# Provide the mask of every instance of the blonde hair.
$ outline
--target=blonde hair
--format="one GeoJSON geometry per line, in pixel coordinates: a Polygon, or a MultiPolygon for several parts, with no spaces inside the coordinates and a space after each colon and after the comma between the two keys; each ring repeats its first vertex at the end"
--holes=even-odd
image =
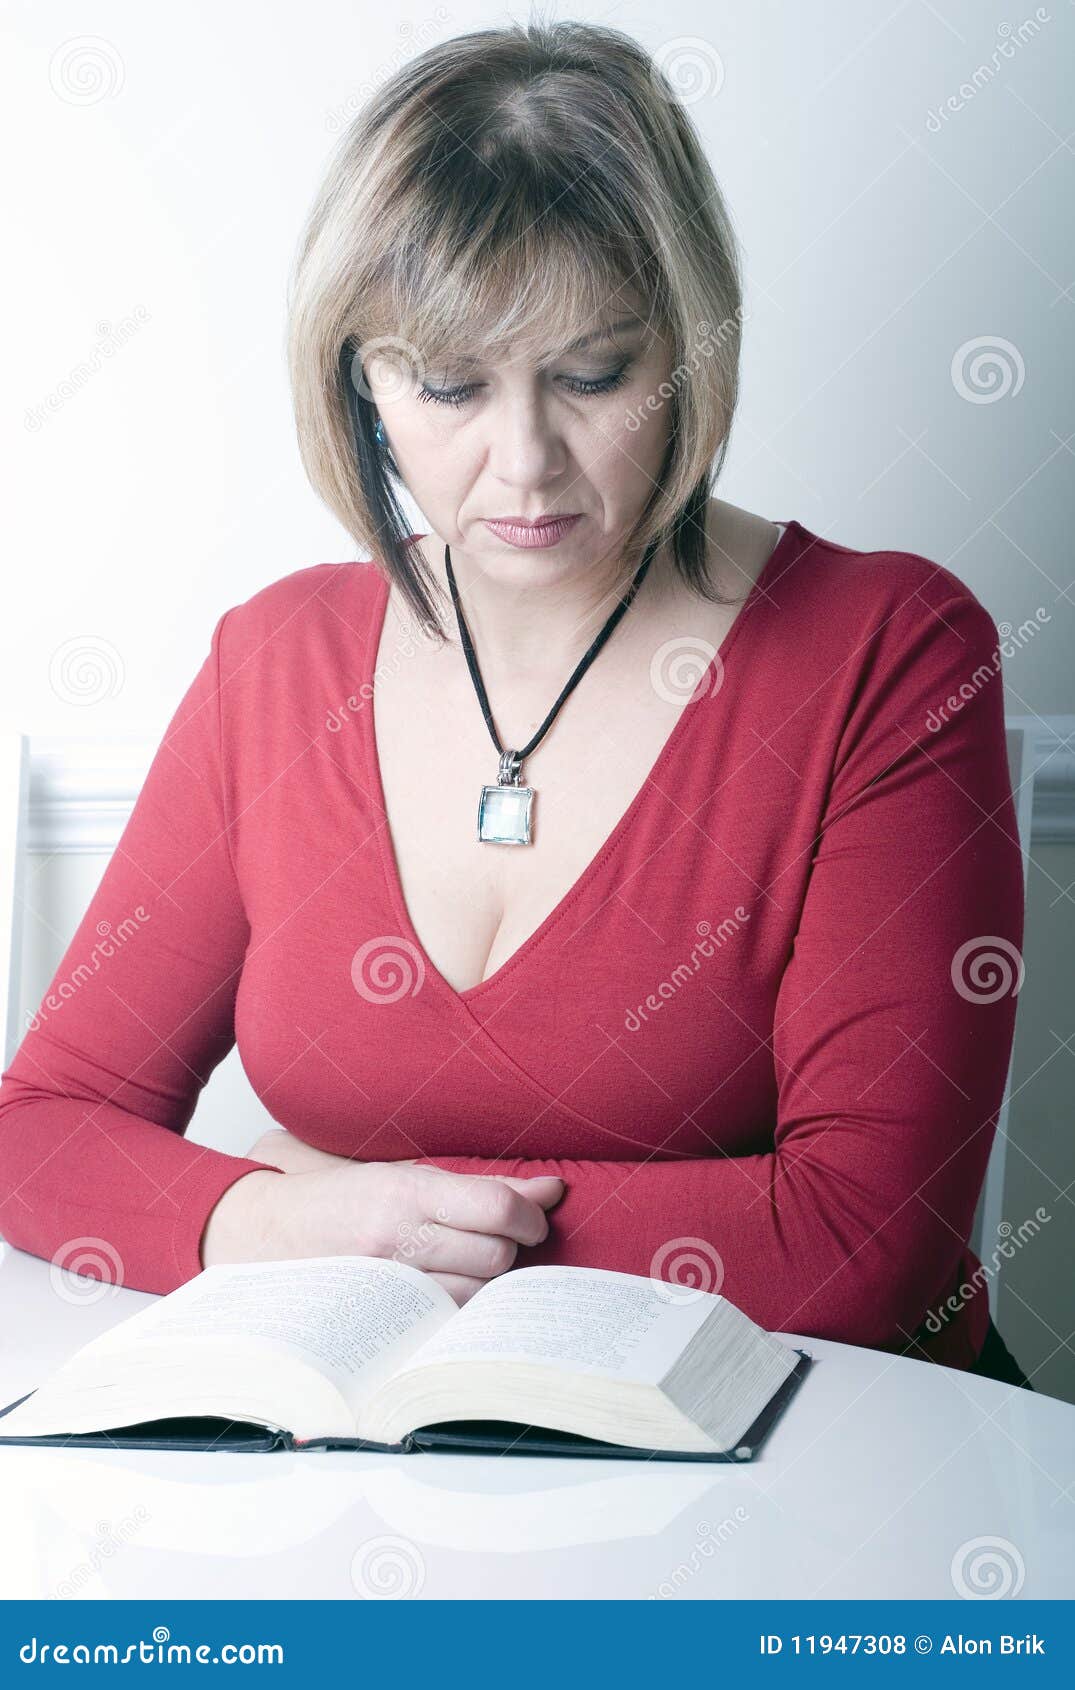
{"type": "Polygon", "coordinates": [[[669,544],[674,565],[696,593],[724,603],[708,576],[705,519],[712,486],[723,464],[737,398],[742,306],[740,264],[732,223],[697,136],[667,79],[636,40],[612,28],[571,21],[533,22],[460,34],[419,54],[378,89],[341,138],[301,234],[289,291],[288,356],[300,454],[311,484],[360,545],[381,561],[426,630],[444,633],[433,598],[445,595],[408,540],[408,527],[393,485],[399,473],[374,436],[377,415],[362,367],[371,346],[377,361],[397,359],[408,373],[461,347],[483,362],[566,344],[603,321],[611,301],[640,300],[646,325],[669,341],[674,365],[667,392],[649,396],[641,411],[669,404],[669,444],[655,488],[625,545],[623,590],[652,541],[669,544]]]}

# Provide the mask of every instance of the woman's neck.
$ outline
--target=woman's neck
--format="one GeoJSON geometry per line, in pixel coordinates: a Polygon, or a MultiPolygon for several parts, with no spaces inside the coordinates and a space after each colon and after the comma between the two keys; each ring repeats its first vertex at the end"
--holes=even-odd
{"type": "MultiPolygon", "coordinates": [[[[484,679],[491,683],[499,676],[546,678],[551,668],[566,678],[591,645],[631,584],[623,581],[622,564],[617,555],[597,562],[584,571],[557,574],[553,569],[533,568],[533,560],[520,552],[518,568],[495,572],[454,547],[450,559],[462,610],[484,679]]],[[[452,645],[461,645],[445,564],[444,545],[429,534],[422,541],[422,554],[446,597],[446,631],[452,645]]],[[[664,591],[664,555],[657,553],[626,614],[651,608],[664,591]]]]}

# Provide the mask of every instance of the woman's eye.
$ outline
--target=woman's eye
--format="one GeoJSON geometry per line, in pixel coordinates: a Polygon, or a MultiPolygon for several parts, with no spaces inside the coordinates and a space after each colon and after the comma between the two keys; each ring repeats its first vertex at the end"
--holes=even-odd
{"type": "Polygon", "coordinates": [[[442,404],[456,406],[465,403],[476,389],[476,384],[470,384],[450,389],[439,390],[431,389],[424,384],[418,389],[418,398],[424,402],[433,401],[442,404]]]}
{"type": "Polygon", "coordinates": [[[603,377],[590,379],[567,377],[563,378],[571,391],[582,396],[600,395],[610,392],[622,385],[626,379],[626,373],[629,366],[626,362],[616,370],[603,377]]]}
{"type": "MultiPolygon", "coordinates": [[[[586,378],[566,377],[560,378],[571,392],[579,396],[593,396],[602,395],[612,391],[623,384],[630,364],[626,363],[606,376],[598,378],[586,378]]],[[[418,391],[418,398],[424,402],[433,402],[450,406],[460,406],[466,403],[480,387],[481,383],[469,383],[446,389],[433,389],[423,384],[418,391]]]]}

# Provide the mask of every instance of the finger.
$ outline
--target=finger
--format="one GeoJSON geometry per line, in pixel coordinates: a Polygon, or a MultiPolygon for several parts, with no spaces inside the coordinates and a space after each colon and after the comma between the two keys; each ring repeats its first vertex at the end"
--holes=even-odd
{"type": "Polygon", "coordinates": [[[477,1278],[453,1274],[431,1273],[429,1277],[433,1279],[445,1289],[460,1306],[469,1300],[487,1281],[477,1278]]]}
{"type": "Polygon", "coordinates": [[[513,1265],[519,1246],[515,1240],[502,1235],[460,1229],[428,1221],[413,1232],[408,1247],[408,1262],[425,1271],[432,1270],[486,1279],[507,1271],[513,1265]]]}
{"type": "Polygon", "coordinates": [[[534,1176],[526,1178],[518,1178],[514,1176],[486,1176],[501,1178],[504,1182],[547,1209],[560,1200],[564,1193],[565,1183],[560,1176],[534,1176]]]}
{"type": "Polygon", "coordinates": [[[469,1231],[497,1234],[527,1245],[540,1242],[548,1235],[548,1225],[542,1204],[523,1193],[534,1181],[520,1181],[520,1190],[502,1178],[459,1174],[418,1166],[413,1169],[413,1176],[418,1180],[426,1215],[447,1226],[469,1231]]]}

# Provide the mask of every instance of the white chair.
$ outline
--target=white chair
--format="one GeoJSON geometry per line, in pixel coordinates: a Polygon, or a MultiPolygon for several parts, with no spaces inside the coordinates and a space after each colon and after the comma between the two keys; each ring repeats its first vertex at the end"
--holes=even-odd
{"type": "MultiPolygon", "coordinates": [[[[1004,1213],[1005,1182],[1011,1085],[1014,1057],[1014,1039],[1013,1049],[990,1157],[970,1239],[970,1247],[980,1259],[990,1257],[1004,1213]]],[[[1010,776],[1023,861],[1024,891],[1027,883],[1034,795],[1034,784],[1039,764],[1037,717],[1007,718],[1006,736],[1010,776]]],[[[1000,1285],[1000,1269],[1004,1258],[998,1258],[996,1265],[992,1265],[988,1280],[988,1293],[991,1312],[996,1319],[1000,1285]]]]}
{"type": "Polygon", "coordinates": [[[0,1028],[3,1034],[3,1068],[7,1068],[21,1039],[19,1023],[19,986],[22,944],[22,917],[24,906],[24,873],[28,819],[29,779],[29,750],[26,736],[12,732],[0,733],[0,1028]]]}

